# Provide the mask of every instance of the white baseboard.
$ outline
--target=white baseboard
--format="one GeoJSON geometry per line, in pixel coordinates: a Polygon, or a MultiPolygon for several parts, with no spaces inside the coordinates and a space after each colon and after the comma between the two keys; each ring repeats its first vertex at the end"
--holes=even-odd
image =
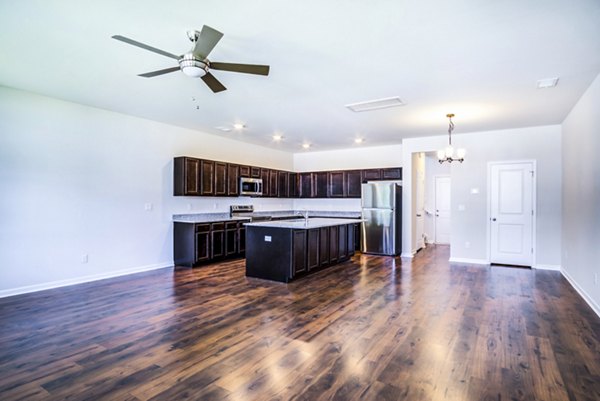
{"type": "Polygon", "coordinates": [[[411,253],[402,253],[400,256],[403,258],[412,258],[415,256],[411,253]]]}
{"type": "Polygon", "coordinates": [[[92,275],[85,276],[33,285],[3,290],[0,290],[0,298],[50,289],[74,285],[110,278],[164,268],[173,267],[173,262],[164,262],[156,264],[142,266],[92,275]]]}
{"type": "Polygon", "coordinates": [[[552,265],[538,264],[532,267],[536,269],[544,270],[561,271],[561,266],[559,265],[552,265]]]}
{"type": "Polygon", "coordinates": [[[589,295],[586,291],[582,289],[570,275],[563,269],[561,269],[561,273],[570,284],[579,294],[586,302],[600,318],[600,307],[589,295]]]}
{"type": "Polygon", "coordinates": [[[451,257],[449,260],[450,263],[460,263],[482,265],[487,265],[491,264],[487,260],[483,259],[479,259],[461,258],[457,258],[451,257]]]}

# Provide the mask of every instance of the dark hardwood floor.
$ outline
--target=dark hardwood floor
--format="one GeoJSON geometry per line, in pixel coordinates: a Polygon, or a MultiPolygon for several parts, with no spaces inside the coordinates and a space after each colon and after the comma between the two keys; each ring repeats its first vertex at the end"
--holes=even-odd
{"type": "Polygon", "coordinates": [[[364,255],[287,285],[245,278],[243,259],[194,269],[163,270],[32,294],[0,299],[0,400],[260,400],[600,400],[600,320],[558,272],[502,267],[448,265],[448,248],[439,246],[420,252],[413,261],[364,255]]]}

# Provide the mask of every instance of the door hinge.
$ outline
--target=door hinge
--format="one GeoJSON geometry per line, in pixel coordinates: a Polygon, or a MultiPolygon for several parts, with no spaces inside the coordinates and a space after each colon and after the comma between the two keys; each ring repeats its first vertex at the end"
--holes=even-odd
{"type": "Polygon", "coordinates": [[[530,171],[532,179],[534,176],[534,171],[530,171]]]}
{"type": "Polygon", "coordinates": [[[533,216],[534,215],[534,211],[532,209],[531,211],[531,215],[533,216]]]}
{"type": "Polygon", "coordinates": [[[534,251],[533,247],[532,249],[531,247],[531,253],[535,252],[534,251]]]}

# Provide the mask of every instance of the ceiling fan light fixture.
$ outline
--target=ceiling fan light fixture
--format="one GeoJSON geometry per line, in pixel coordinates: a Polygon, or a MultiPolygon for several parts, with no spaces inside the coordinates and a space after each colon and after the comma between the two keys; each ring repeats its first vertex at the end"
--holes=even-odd
{"type": "Polygon", "coordinates": [[[181,69],[184,74],[191,77],[201,77],[207,74],[209,68],[207,63],[203,61],[196,59],[191,52],[182,56],[178,61],[181,69]]]}

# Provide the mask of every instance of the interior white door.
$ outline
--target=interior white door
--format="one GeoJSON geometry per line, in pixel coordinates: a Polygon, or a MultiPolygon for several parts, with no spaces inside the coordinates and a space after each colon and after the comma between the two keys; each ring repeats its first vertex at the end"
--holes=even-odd
{"type": "Polygon", "coordinates": [[[437,244],[450,244],[450,220],[451,216],[450,195],[451,184],[450,177],[446,176],[435,176],[435,208],[434,223],[435,235],[434,242],[437,244]]]}
{"type": "Polygon", "coordinates": [[[490,198],[491,202],[490,209],[491,214],[490,218],[491,234],[490,259],[491,263],[532,266],[533,258],[533,226],[534,210],[533,197],[535,175],[533,162],[523,162],[521,163],[500,163],[491,165],[490,178],[490,198]]]}

